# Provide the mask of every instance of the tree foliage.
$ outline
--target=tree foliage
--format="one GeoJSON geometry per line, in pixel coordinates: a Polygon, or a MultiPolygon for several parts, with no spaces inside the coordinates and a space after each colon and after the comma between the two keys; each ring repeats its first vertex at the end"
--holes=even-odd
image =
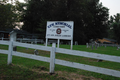
{"type": "Polygon", "coordinates": [[[88,8],[90,9],[89,10],[91,14],[92,18],[89,26],[88,27],[90,28],[88,28],[91,32],[87,35],[90,35],[94,38],[92,39],[98,38],[102,38],[107,36],[107,32],[108,20],[109,17],[108,10],[105,6],[104,8],[101,3],[100,4],[98,0],[95,1],[94,1],[88,5],[92,6],[88,8]]]}
{"type": "Polygon", "coordinates": [[[16,20],[16,16],[17,16],[13,11],[13,6],[10,4],[0,4],[0,25],[1,29],[9,28],[14,27],[14,21],[16,20]]]}
{"type": "Polygon", "coordinates": [[[0,2],[0,28],[4,30],[8,28],[14,28],[16,26],[16,22],[20,22],[20,18],[21,20],[20,16],[22,15],[20,15],[21,9],[21,4],[23,3],[21,3],[17,0],[16,1],[15,5],[13,5],[13,1],[10,3],[7,2],[11,0],[4,0],[0,2]]]}
{"type": "Polygon", "coordinates": [[[27,4],[26,3],[22,3],[18,1],[16,1],[14,6],[14,10],[16,14],[17,12],[17,21],[20,21],[22,18],[23,13],[24,15],[24,10],[26,10],[27,4]]]}
{"type": "Polygon", "coordinates": [[[28,1],[27,11],[26,9],[22,17],[22,21],[24,22],[24,25],[22,29],[26,30],[31,33],[38,33],[43,35],[42,39],[43,38],[45,38],[45,34],[46,26],[47,21],[74,21],[74,38],[73,40],[77,41],[82,44],[83,44],[87,41],[89,41],[89,39],[94,38],[92,39],[101,38],[107,36],[107,26],[108,14],[108,10],[105,6],[104,8],[100,2],[99,4],[99,0],[30,0],[32,1],[28,1]]]}
{"type": "Polygon", "coordinates": [[[120,13],[118,13],[115,15],[110,17],[109,24],[109,37],[117,40],[119,44],[120,42],[120,36],[119,38],[120,30],[120,13]]]}

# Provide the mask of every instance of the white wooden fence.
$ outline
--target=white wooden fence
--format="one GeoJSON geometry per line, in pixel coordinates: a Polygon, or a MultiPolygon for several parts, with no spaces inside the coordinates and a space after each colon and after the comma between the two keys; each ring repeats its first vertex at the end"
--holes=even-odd
{"type": "Polygon", "coordinates": [[[70,67],[81,69],[90,71],[104,74],[113,76],[118,77],[120,77],[120,71],[110,69],[98,67],[87,65],[74,62],[67,61],[56,59],[55,58],[55,52],[60,53],[72,55],[79,56],[87,57],[92,58],[105,60],[110,61],[116,62],[120,63],[120,57],[116,56],[113,56],[101,54],[87,52],[81,51],[73,50],[58,48],[57,49],[55,43],[52,44],[52,47],[49,47],[37,45],[24,43],[17,42],[15,41],[16,37],[15,39],[16,33],[14,32],[12,32],[10,36],[10,41],[2,41],[1,39],[0,44],[9,45],[9,50],[1,50],[0,48],[0,53],[7,54],[8,54],[8,65],[12,63],[12,55],[21,57],[28,58],[41,61],[49,62],[50,64],[50,73],[54,73],[54,68],[56,63],[57,64],[70,67]],[[40,56],[29,54],[19,52],[15,51],[13,51],[13,47],[16,46],[18,46],[31,48],[41,50],[49,51],[51,52],[50,54],[50,58],[46,57],[40,56]]]}

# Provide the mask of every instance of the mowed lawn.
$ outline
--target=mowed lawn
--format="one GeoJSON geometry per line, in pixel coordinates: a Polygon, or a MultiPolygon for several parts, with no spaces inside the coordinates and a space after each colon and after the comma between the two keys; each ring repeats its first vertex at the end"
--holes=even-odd
{"type": "MultiPolygon", "coordinates": [[[[54,75],[50,75],[49,72],[49,63],[44,62],[40,61],[38,61],[30,59],[13,56],[12,65],[8,66],[7,63],[7,55],[3,54],[0,54],[0,78],[4,80],[8,79],[9,80],[9,77],[11,80],[13,76],[13,79],[18,79],[37,80],[74,80],[78,79],[79,80],[98,80],[120,80],[120,78],[110,76],[102,74],[92,72],[78,69],[67,67],[59,65],[55,65],[55,73],[54,75]]],[[[120,63],[112,62],[103,60],[102,62],[97,62],[98,60],[96,59],[88,58],[77,56],[68,55],[59,53],[56,53],[56,58],[59,59],[74,62],[90,65],[100,67],[107,68],[120,71],[120,63]]],[[[103,46],[96,49],[94,47],[93,51],[91,48],[86,48],[86,45],[74,45],[73,48],[73,50],[77,50],[91,52],[103,54],[118,56],[120,56],[120,51],[119,49],[118,51],[116,47],[106,47],[106,48],[103,46]]],[[[17,51],[20,52],[22,52],[30,54],[34,54],[34,49],[28,49],[21,47],[17,47],[17,51]]],[[[50,52],[46,51],[39,50],[39,55],[41,56],[50,57],[50,52]]],[[[63,48],[70,49],[70,45],[60,45],[60,48],[63,48]]],[[[0,49],[8,49],[8,46],[4,45],[0,45],[0,49]]]]}

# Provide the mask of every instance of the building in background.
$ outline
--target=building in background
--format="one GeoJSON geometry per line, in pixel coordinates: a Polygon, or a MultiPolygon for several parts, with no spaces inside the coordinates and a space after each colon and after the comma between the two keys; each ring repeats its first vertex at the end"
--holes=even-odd
{"type": "Polygon", "coordinates": [[[107,38],[102,38],[104,39],[97,39],[98,44],[99,43],[108,44],[118,44],[116,40],[107,38]]]}
{"type": "Polygon", "coordinates": [[[11,31],[15,31],[17,34],[17,38],[24,38],[33,39],[34,38],[35,39],[36,38],[37,40],[38,36],[37,35],[31,34],[26,31],[17,29],[7,29],[5,30],[1,30],[0,33],[0,38],[9,38],[9,34],[11,31]]]}

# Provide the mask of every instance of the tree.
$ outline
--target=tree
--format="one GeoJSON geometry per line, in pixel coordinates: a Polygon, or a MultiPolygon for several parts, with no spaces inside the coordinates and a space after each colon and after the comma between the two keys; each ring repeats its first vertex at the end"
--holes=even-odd
{"type": "Polygon", "coordinates": [[[1,29],[9,28],[13,28],[15,24],[14,23],[16,19],[17,15],[17,14],[13,12],[13,8],[14,8],[12,4],[0,4],[0,23],[1,27],[0,25],[1,29]]]}
{"type": "Polygon", "coordinates": [[[86,19],[90,20],[88,24],[86,23],[88,26],[86,26],[86,29],[89,29],[85,31],[87,31],[86,34],[87,32],[87,36],[90,40],[91,37],[93,39],[106,37],[107,35],[108,20],[109,14],[108,13],[108,9],[107,8],[102,6],[102,3],[99,3],[99,0],[94,0],[88,4],[88,13],[90,13],[91,17],[89,15],[90,19],[88,18],[86,19]]]}
{"type": "Polygon", "coordinates": [[[1,24],[0,22],[1,27],[0,25],[1,29],[5,30],[7,28],[14,28],[17,24],[16,23],[20,22],[21,16],[22,12],[23,14],[23,9],[25,5],[24,3],[21,3],[17,0],[15,0],[15,2],[13,5],[13,0],[4,0],[0,2],[0,18],[1,24]],[[11,3],[7,3],[10,1],[11,1],[11,3]]]}
{"type": "Polygon", "coordinates": [[[24,15],[24,10],[26,10],[27,6],[27,4],[26,3],[22,3],[18,1],[16,1],[14,7],[14,12],[18,14],[17,18],[19,22],[22,18],[23,13],[24,15]]]}
{"type": "Polygon", "coordinates": [[[114,38],[115,39],[119,42],[117,43],[120,43],[120,36],[119,38],[120,32],[120,23],[115,22],[115,23],[112,24],[113,28],[114,38]]]}
{"type": "MultiPolygon", "coordinates": [[[[46,0],[42,1],[42,0],[37,1],[33,0],[31,0],[28,5],[27,8],[28,9],[24,11],[22,22],[23,20],[24,24],[24,25],[22,29],[26,30],[31,33],[36,33],[40,32],[38,28],[41,28],[46,29],[44,28],[43,28],[43,23],[40,22],[45,22],[42,20],[48,21],[46,20],[50,20],[51,16],[50,18],[51,14],[51,10],[52,12],[51,7],[53,6],[51,2],[52,1],[46,0]],[[40,25],[41,23],[42,25],[42,26],[40,25]]],[[[45,28],[47,26],[44,25],[45,28]]]]}
{"type": "Polygon", "coordinates": [[[119,38],[120,30],[120,13],[118,13],[115,15],[110,17],[109,24],[109,38],[112,38],[117,40],[119,44],[120,42],[120,36],[119,38]]]}
{"type": "Polygon", "coordinates": [[[32,0],[28,2],[27,10],[24,11],[23,18],[24,25],[22,29],[26,30],[31,33],[38,33],[44,35],[43,39],[44,37],[45,39],[45,35],[46,25],[47,21],[74,21],[74,40],[77,41],[78,41],[78,43],[84,44],[92,38],[101,38],[105,36],[106,36],[107,28],[108,10],[107,8],[102,6],[102,4],[99,4],[99,0],[88,0],[90,1],[84,0],[43,0],[35,1],[37,0],[32,0]]]}

